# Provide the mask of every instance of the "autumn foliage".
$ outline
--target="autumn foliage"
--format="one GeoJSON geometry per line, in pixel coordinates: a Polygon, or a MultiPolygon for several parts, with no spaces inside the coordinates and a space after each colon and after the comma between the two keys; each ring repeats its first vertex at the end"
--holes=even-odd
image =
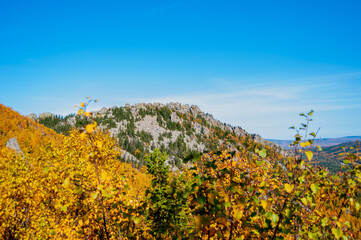
{"type": "MultiPolygon", "coordinates": [[[[346,155],[344,163],[348,170],[339,175],[330,175],[325,169],[312,167],[308,163],[312,158],[308,149],[313,143],[312,139],[300,136],[307,127],[298,130],[295,141],[296,155],[282,160],[269,148],[258,149],[255,143],[252,154],[249,150],[252,146],[251,142],[244,148],[219,147],[219,151],[206,153],[193,159],[182,172],[172,172],[166,164],[167,155],[157,149],[145,157],[147,165],[140,170],[118,160],[121,150],[117,141],[107,133],[99,130],[96,123],[82,104],[79,113],[90,121],[83,129],[73,130],[69,136],[61,136],[1,105],[0,126],[0,234],[3,239],[336,239],[361,239],[360,190],[361,178],[360,163],[361,159],[358,152],[346,155]],[[15,136],[21,147],[23,155],[5,147],[6,141],[15,136]]],[[[232,136],[228,136],[230,141],[239,141],[232,136]]],[[[307,123],[311,116],[311,112],[306,117],[307,123]]]]}

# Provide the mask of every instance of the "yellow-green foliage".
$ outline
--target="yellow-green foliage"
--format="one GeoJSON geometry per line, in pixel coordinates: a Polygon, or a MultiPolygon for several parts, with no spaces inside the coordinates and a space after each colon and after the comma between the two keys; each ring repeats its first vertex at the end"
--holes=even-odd
{"type": "Polygon", "coordinates": [[[97,123],[91,120],[91,114],[85,111],[86,104],[82,104],[79,113],[87,117],[90,123],[82,130],[73,130],[69,136],[58,135],[23,117],[9,109],[1,106],[0,184],[0,236],[4,239],[336,239],[360,239],[360,211],[361,158],[358,152],[346,155],[344,163],[349,166],[349,170],[337,176],[330,176],[326,170],[312,167],[307,163],[313,158],[308,149],[313,142],[302,139],[298,133],[295,140],[301,147],[297,155],[281,161],[269,148],[256,149],[254,154],[250,154],[247,149],[231,150],[224,147],[218,152],[212,152],[205,154],[191,166],[180,173],[171,173],[165,165],[166,156],[157,150],[146,157],[148,166],[140,171],[118,160],[120,149],[116,141],[107,133],[97,130],[97,123]],[[23,155],[5,147],[5,142],[12,137],[17,137],[23,150],[23,155]]]}
{"type": "MultiPolygon", "coordinates": [[[[120,153],[115,141],[108,134],[98,131],[91,125],[85,133],[75,130],[67,137],[63,137],[62,141],[55,141],[56,133],[45,145],[41,142],[32,146],[37,148],[37,153],[30,152],[20,155],[2,146],[0,152],[0,234],[3,238],[28,239],[43,239],[52,238],[56,239],[113,238],[119,238],[119,234],[126,235],[126,231],[137,233],[132,216],[127,213],[138,207],[144,196],[145,190],[149,183],[148,177],[128,164],[116,160],[120,153]]],[[[33,134],[37,136],[38,130],[33,130],[33,134]]]]}

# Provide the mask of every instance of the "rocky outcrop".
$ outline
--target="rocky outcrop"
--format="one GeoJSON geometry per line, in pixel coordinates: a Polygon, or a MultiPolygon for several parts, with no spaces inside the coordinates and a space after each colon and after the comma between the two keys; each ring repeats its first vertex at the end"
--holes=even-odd
{"type": "Polygon", "coordinates": [[[171,113],[170,118],[172,122],[180,123],[183,121],[177,116],[176,112],[172,112],[172,115],[171,113]]]}
{"type": "MultiPolygon", "coordinates": [[[[226,133],[230,133],[242,137],[249,137],[256,142],[270,147],[284,156],[289,156],[290,152],[286,151],[278,145],[264,139],[260,136],[256,134],[250,134],[240,127],[220,122],[210,114],[201,111],[197,105],[183,105],[177,102],[171,102],[166,104],[160,103],[139,103],[132,106],[128,103],[123,107],[114,106],[110,108],[103,108],[98,111],[92,112],[93,116],[103,118],[99,120],[99,128],[108,130],[111,135],[124,143],[126,142],[128,147],[123,153],[123,158],[134,162],[137,158],[132,153],[139,148],[147,151],[151,151],[155,148],[160,148],[171,149],[169,157],[176,159],[173,153],[177,154],[178,149],[185,149],[200,152],[207,150],[206,146],[209,147],[216,129],[220,129],[226,133]]],[[[84,118],[76,116],[71,116],[66,118],[66,123],[72,126],[80,126],[77,121],[81,122],[84,118]]],[[[214,141],[212,146],[228,144],[219,134],[216,143],[214,141]]],[[[41,113],[38,118],[53,116],[51,113],[41,113]]],[[[37,116],[35,115],[29,115],[30,119],[37,116]]]]}
{"type": "Polygon", "coordinates": [[[124,150],[121,150],[121,158],[122,158],[126,161],[139,162],[139,160],[134,156],[128,152],[124,150]]]}
{"type": "Polygon", "coordinates": [[[6,144],[6,147],[12,149],[16,151],[17,153],[22,154],[22,151],[18,143],[16,138],[12,138],[8,140],[6,144]]]}
{"type": "Polygon", "coordinates": [[[25,116],[27,117],[35,121],[36,121],[38,117],[37,116],[35,113],[31,113],[31,114],[25,116]]]}

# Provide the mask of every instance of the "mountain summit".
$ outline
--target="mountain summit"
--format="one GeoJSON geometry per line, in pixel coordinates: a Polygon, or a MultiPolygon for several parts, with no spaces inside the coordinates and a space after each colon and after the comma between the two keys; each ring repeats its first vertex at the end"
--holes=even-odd
{"type": "MultiPolygon", "coordinates": [[[[182,160],[192,155],[196,155],[206,151],[215,150],[222,145],[237,149],[244,148],[252,153],[256,149],[267,148],[269,152],[275,155],[279,154],[285,156],[289,153],[276,144],[266,140],[256,134],[250,134],[240,127],[227,124],[215,119],[211,114],[201,111],[198,106],[185,104],[175,103],[161,104],[163,103],[140,103],[132,106],[128,104],[119,107],[103,108],[98,111],[92,112],[93,119],[97,122],[101,129],[107,130],[113,137],[117,138],[122,149],[124,150],[122,156],[124,161],[137,163],[143,165],[145,155],[150,153],[156,148],[168,153],[170,163],[174,166],[178,166],[182,164],[182,160]]],[[[41,123],[57,132],[66,134],[72,127],[81,128],[88,124],[89,120],[83,116],[75,115],[69,115],[64,117],[53,115],[48,113],[44,113],[37,116],[32,113],[29,117],[36,119],[41,123]]]]}

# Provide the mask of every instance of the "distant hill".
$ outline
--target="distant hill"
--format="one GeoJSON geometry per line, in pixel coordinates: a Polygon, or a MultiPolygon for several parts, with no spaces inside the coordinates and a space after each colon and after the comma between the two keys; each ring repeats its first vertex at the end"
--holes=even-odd
{"type": "Polygon", "coordinates": [[[324,147],[322,151],[321,151],[316,154],[316,150],[314,150],[315,154],[314,163],[315,165],[325,167],[329,169],[331,173],[336,173],[340,171],[342,171],[343,161],[345,158],[345,156],[339,154],[346,152],[350,152],[355,153],[356,151],[356,147],[361,147],[359,142],[353,141],[355,142],[347,142],[337,145],[334,146],[324,147]]]}
{"type": "MultiPolygon", "coordinates": [[[[175,166],[182,164],[182,160],[206,151],[217,150],[220,145],[226,145],[230,148],[245,149],[248,154],[252,154],[257,147],[259,149],[266,148],[269,156],[284,156],[290,154],[276,144],[269,141],[265,140],[259,135],[247,133],[244,129],[223,123],[215,119],[211,114],[202,112],[197,106],[193,105],[192,106],[175,103],[164,104],[158,103],[150,104],[140,103],[133,106],[127,104],[124,106],[115,106],[111,108],[103,108],[100,110],[92,113],[94,120],[97,122],[101,129],[108,130],[113,137],[117,138],[120,146],[123,150],[123,155],[124,161],[131,162],[142,165],[144,160],[144,156],[156,148],[159,148],[168,154],[169,158],[169,163],[175,166]]],[[[64,117],[58,116],[49,113],[45,113],[38,116],[34,114],[27,116],[58,132],[66,135],[72,127],[82,128],[90,121],[84,117],[76,115],[69,115],[64,117]]]]}
{"type": "MultiPolygon", "coordinates": [[[[326,147],[335,146],[344,143],[350,142],[354,142],[357,140],[361,141],[361,136],[345,136],[347,137],[331,138],[326,138],[316,139],[315,142],[316,143],[320,146],[322,147],[326,147]]],[[[294,141],[292,140],[281,140],[271,139],[267,139],[267,140],[277,144],[283,148],[286,149],[292,149],[293,147],[288,146],[294,141]]]]}
{"type": "Polygon", "coordinates": [[[45,146],[49,145],[53,141],[59,141],[62,139],[62,135],[58,134],[51,129],[45,127],[41,124],[23,116],[10,108],[0,104],[0,148],[5,147],[10,139],[15,138],[20,148],[24,154],[31,154],[35,155],[40,153],[40,146],[45,146]]]}

